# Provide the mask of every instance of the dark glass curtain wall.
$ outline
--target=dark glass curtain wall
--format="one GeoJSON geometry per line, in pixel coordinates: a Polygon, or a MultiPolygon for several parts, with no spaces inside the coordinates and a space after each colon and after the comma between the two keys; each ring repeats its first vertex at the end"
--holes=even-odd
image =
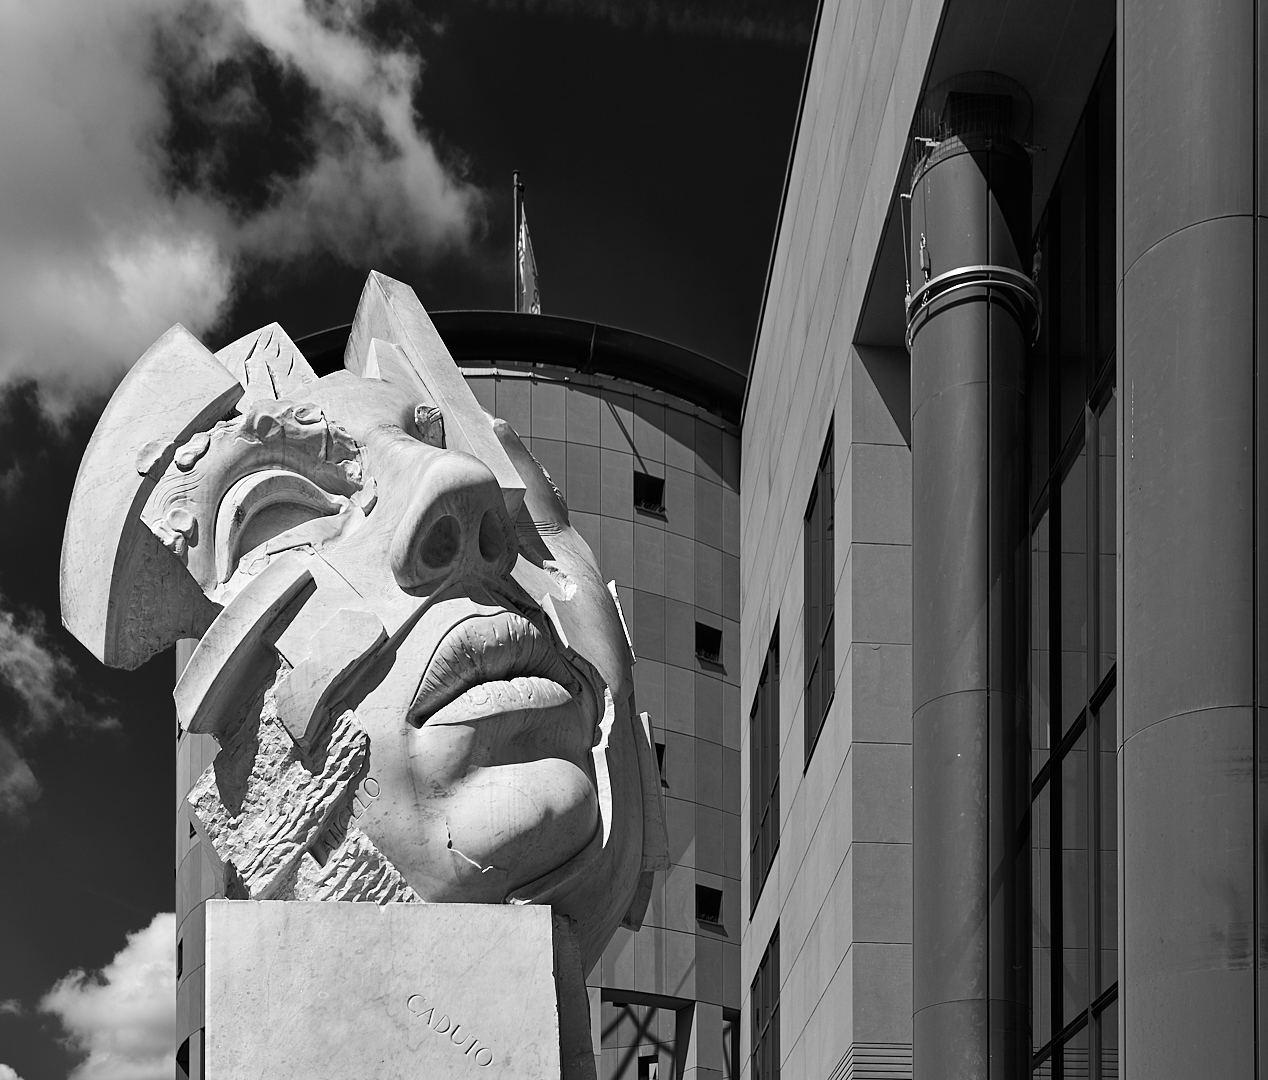
{"type": "Polygon", "coordinates": [[[1031,679],[1033,939],[1033,1074],[1044,1078],[1118,1078],[1118,1051],[1116,675],[1116,549],[1114,329],[1115,82],[1112,50],[1091,96],[1036,234],[1044,315],[1031,366],[1031,679]]]}

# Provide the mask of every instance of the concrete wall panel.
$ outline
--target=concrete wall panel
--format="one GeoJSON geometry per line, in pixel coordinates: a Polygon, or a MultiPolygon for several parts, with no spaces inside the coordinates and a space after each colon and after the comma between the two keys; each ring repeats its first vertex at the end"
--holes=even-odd
{"type": "Polygon", "coordinates": [[[1253,686],[1253,414],[1251,225],[1248,219],[1226,218],[1195,225],[1158,244],[1129,271],[1124,286],[1123,436],[1124,654],[1120,665],[1125,739],[1170,715],[1224,705],[1250,705],[1253,686]]]}
{"type": "Polygon", "coordinates": [[[1122,0],[1124,66],[1122,132],[1124,185],[1122,206],[1123,268],[1128,271],[1146,250],[1169,235],[1196,222],[1231,215],[1251,214],[1254,196],[1255,110],[1255,2],[1244,0],[1220,4],[1195,4],[1179,0],[1122,0]]]}
{"type": "Polygon", "coordinates": [[[1128,1077],[1193,1076],[1251,1077],[1254,1073],[1254,869],[1253,714],[1250,708],[1226,708],[1179,715],[1138,732],[1123,745],[1123,934],[1125,979],[1123,1042],[1128,1051],[1128,1077]]]}

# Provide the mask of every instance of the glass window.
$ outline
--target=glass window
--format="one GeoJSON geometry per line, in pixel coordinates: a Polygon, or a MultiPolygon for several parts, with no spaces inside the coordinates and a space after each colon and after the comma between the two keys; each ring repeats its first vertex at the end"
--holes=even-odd
{"type": "Polygon", "coordinates": [[[1055,274],[1058,291],[1056,310],[1051,314],[1058,358],[1060,422],[1056,435],[1060,448],[1079,425],[1087,397],[1087,305],[1088,299],[1086,146],[1087,126],[1085,122],[1077,129],[1053,197],[1058,211],[1055,223],[1055,274]]]}
{"type": "Polygon", "coordinates": [[[779,840],[779,625],[777,620],[768,649],[750,716],[751,906],[755,907],[772,864],[779,840]]]}
{"type": "Polygon", "coordinates": [[[1085,452],[1080,451],[1060,487],[1059,511],[1061,550],[1059,571],[1060,629],[1060,727],[1063,732],[1071,728],[1085,705],[1087,694],[1087,632],[1088,554],[1087,531],[1087,461],[1085,452]]]}
{"type": "Polygon", "coordinates": [[[1039,1052],[1052,1039],[1052,984],[1052,922],[1051,901],[1052,895],[1051,822],[1050,813],[1051,787],[1045,783],[1032,805],[1032,905],[1033,909],[1032,952],[1032,1030],[1034,1051],[1039,1052]]]}
{"type": "Polygon", "coordinates": [[[1088,1027],[1084,1025],[1070,1035],[1060,1050],[1061,1068],[1060,1076],[1065,1080],[1087,1080],[1090,1074],[1089,1065],[1088,1027]]]}
{"type": "Polygon", "coordinates": [[[1095,422],[1097,454],[1097,502],[1098,526],[1097,563],[1099,603],[1097,615],[1098,625],[1097,629],[1099,662],[1097,668],[1098,679],[1106,674],[1116,660],[1116,552],[1117,530],[1116,505],[1116,447],[1117,443],[1116,396],[1112,391],[1107,401],[1097,413],[1095,422]]]}
{"type": "Polygon", "coordinates": [[[1096,105],[1089,109],[1089,120],[1095,123],[1094,137],[1088,141],[1095,160],[1090,169],[1095,178],[1096,277],[1095,292],[1098,299],[1096,356],[1099,362],[1108,359],[1114,348],[1116,314],[1113,299],[1116,268],[1115,237],[1115,208],[1114,199],[1116,172],[1113,134],[1115,129],[1115,105],[1113,92],[1101,92],[1096,97],[1096,105]]]}
{"type": "MultiPolygon", "coordinates": [[[[1039,336],[1031,351],[1028,376],[1028,396],[1031,442],[1031,476],[1030,487],[1032,504],[1038,500],[1047,482],[1051,467],[1050,448],[1051,441],[1050,350],[1050,319],[1042,318],[1040,324],[1039,336]]],[[[1051,248],[1046,231],[1035,240],[1039,266],[1037,284],[1047,304],[1051,302],[1052,292],[1050,285],[1051,259],[1051,248]]]]}
{"type": "Polygon", "coordinates": [[[1100,1073],[1101,1080],[1117,1080],[1119,1074],[1118,1059],[1118,1008],[1117,1001],[1112,1001],[1099,1015],[1100,1073]]]}
{"type": "Polygon", "coordinates": [[[778,1080],[780,1063],[779,1042],[779,929],[777,924],[760,962],[751,987],[752,1045],[750,1074],[753,1080],[778,1080]]]}
{"type": "Polygon", "coordinates": [[[815,476],[804,522],[805,542],[805,761],[808,765],[832,700],[835,683],[834,645],[834,596],[835,588],[834,555],[833,444],[833,432],[830,424],[827,439],[815,476]]]}
{"type": "Polygon", "coordinates": [[[1031,742],[1033,758],[1032,776],[1041,768],[1051,749],[1051,685],[1050,640],[1051,615],[1050,592],[1051,566],[1050,561],[1049,512],[1045,511],[1031,537],[1031,641],[1031,742]]]}
{"type": "Polygon", "coordinates": [[[1033,909],[1032,952],[1033,1076],[1098,1080],[1117,1077],[1117,913],[1116,480],[1117,429],[1113,353],[1114,304],[1113,53],[1112,46],[1054,188],[1036,239],[1043,253],[1039,286],[1044,298],[1043,354],[1032,371],[1032,483],[1030,560],[1032,797],[1031,838],[1033,909]]]}
{"type": "Polygon", "coordinates": [[[1113,988],[1118,981],[1117,935],[1117,692],[1112,690],[1096,713],[1096,726],[1099,738],[1098,771],[1099,799],[1098,803],[1099,863],[1096,868],[1099,874],[1098,934],[1100,945],[1100,969],[1092,991],[1097,996],[1113,988]]]}
{"type": "Polygon", "coordinates": [[[1088,951],[1089,935],[1087,738],[1084,730],[1060,762],[1061,912],[1062,1000],[1061,1025],[1067,1024],[1086,1010],[1090,1002],[1088,951]]]}

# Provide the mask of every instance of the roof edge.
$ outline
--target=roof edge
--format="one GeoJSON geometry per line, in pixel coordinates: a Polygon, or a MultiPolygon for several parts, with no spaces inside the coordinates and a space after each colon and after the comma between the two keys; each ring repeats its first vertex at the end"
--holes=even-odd
{"type": "MultiPolygon", "coordinates": [[[[431,311],[429,315],[443,340],[459,364],[513,362],[542,364],[613,377],[669,393],[738,425],[746,381],[745,374],[709,357],[655,337],[591,321],[498,310],[431,311]]],[[[351,325],[341,325],[298,338],[295,343],[318,371],[339,368],[351,325]]]]}
{"type": "Polygon", "coordinates": [[[747,406],[749,385],[752,377],[772,279],[777,247],[785,213],[795,155],[800,134],[800,129],[808,93],[809,83],[825,0],[817,0],[816,12],[811,36],[792,138],[790,144],[782,193],[769,258],[757,323],[745,381],[745,386],[740,411],[741,426],[747,406]]]}

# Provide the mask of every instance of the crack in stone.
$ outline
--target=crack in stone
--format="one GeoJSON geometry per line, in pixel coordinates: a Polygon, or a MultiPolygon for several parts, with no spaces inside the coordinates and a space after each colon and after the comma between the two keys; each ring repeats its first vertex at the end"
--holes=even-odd
{"type": "Polygon", "coordinates": [[[452,835],[448,821],[446,821],[447,847],[456,854],[478,870],[482,874],[498,869],[493,863],[483,867],[478,861],[471,858],[454,846],[452,835]]]}

